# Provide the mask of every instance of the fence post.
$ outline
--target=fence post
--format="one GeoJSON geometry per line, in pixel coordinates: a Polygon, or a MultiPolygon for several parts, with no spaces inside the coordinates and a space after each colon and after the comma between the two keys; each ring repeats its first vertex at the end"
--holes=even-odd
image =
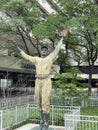
{"type": "Polygon", "coordinates": [[[16,118],[16,125],[18,121],[17,112],[17,105],[16,108],[16,115],[15,120],[16,118]]]}
{"type": "Polygon", "coordinates": [[[86,106],[84,104],[84,99],[82,99],[81,106],[82,107],[86,106]]]}
{"type": "Polygon", "coordinates": [[[27,120],[29,117],[29,104],[27,104],[27,120]]]}
{"type": "Polygon", "coordinates": [[[29,104],[29,94],[27,97],[27,104],[29,104]]]}
{"type": "Polygon", "coordinates": [[[23,104],[22,103],[22,99],[20,95],[19,100],[19,105],[23,104]]]}
{"type": "Polygon", "coordinates": [[[52,105],[52,125],[54,125],[54,122],[53,124],[54,120],[54,105],[52,105]]]}
{"type": "Polygon", "coordinates": [[[3,130],[3,116],[2,118],[3,114],[3,110],[1,110],[0,114],[1,112],[1,123],[0,130],[3,130]]]}
{"type": "Polygon", "coordinates": [[[66,114],[64,114],[64,129],[66,130],[67,129],[66,122],[66,114]]]}

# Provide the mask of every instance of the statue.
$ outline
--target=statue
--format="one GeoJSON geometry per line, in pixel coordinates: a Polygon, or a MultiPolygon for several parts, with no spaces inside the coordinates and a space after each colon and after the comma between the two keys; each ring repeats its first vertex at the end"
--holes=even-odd
{"type": "Polygon", "coordinates": [[[21,57],[22,57],[27,60],[31,62],[31,63],[35,65],[36,69],[36,74],[35,89],[35,93],[38,110],[40,111],[40,129],[43,130],[43,127],[46,130],[48,129],[49,125],[48,121],[50,109],[50,101],[51,91],[52,85],[50,76],[50,72],[53,62],[57,59],[58,55],[59,52],[63,42],[64,37],[66,37],[68,33],[68,30],[66,29],[62,32],[62,36],[60,40],[52,53],[51,53],[47,56],[46,57],[48,49],[48,48],[44,46],[44,47],[41,48],[41,57],[34,56],[34,57],[27,54],[21,49],[18,47],[17,47],[19,52],[20,52],[21,57]]]}

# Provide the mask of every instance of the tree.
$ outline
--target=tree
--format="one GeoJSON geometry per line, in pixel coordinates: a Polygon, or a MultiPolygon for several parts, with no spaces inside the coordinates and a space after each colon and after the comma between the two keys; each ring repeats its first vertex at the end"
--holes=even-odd
{"type": "MultiPolygon", "coordinates": [[[[9,33],[14,33],[14,35],[18,35],[22,37],[21,38],[25,46],[25,49],[28,54],[30,53],[28,47],[28,45],[29,41],[31,45],[32,45],[39,55],[40,57],[40,52],[39,50],[41,45],[43,44],[44,40],[45,39],[49,39],[52,45],[53,46],[54,46],[54,42],[57,38],[57,34],[56,30],[61,29],[59,30],[63,29],[62,24],[62,19],[66,19],[64,18],[63,18],[58,14],[55,15],[47,14],[48,13],[44,11],[37,2],[33,0],[29,1],[25,0],[15,0],[13,1],[9,0],[6,2],[5,2],[2,0],[0,2],[0,9],[2,13],[1,18],[0,30],[2,31],[2,30],[9,33]]],[[[16,39],[16,43],[18,42],[16,39]]]]}
{"type": "MultiPolygon", "coordinates": [[[[62,99],[60,100],[64,102],[62,103],[66,103],[67,102],[66,97],[70,97],[68,98],[74,97],[78,97],[77,99],[78,103],[80,101],[81,103],[81,100],[85,97],[86,99],[87,95],[87,91],[84,89],[88,87],[88,84],[84,82],[85,83],[80,83],[83,82],[84,79],[78,76],[78,75],[80,72],[77,68],[73,67],[74,68],[69,67],[69,70],[68,68],[66,73],[58,74],[56,74],[53,86],[54,90],[57,95],[58,96],[62,99]]],[[[78,105],[80,105],[79,103],[78,105]]]]}
{"type": "MultiPolygon", "coordinates": [[[[25,46],[25,48],[28,54],[30,53],[28,47],[28,42],[30,42],[32,46],[36,49],[39,55],[40,55],[39,48],[39,44],[40,42],[38,38],[37,40],[37,37],[30,36],[32,35],[32,30],[35,25],[43,21],[44,18],[45,20],[45,15],[40,8],[39,4],[33,0],[29,1],[25,0],[16,0],[12,1],[10,0],[3,2],[5,1],[1,0],[0,3],[0,9],[2,13],[1,18],[0,30],[2,31],[2,30],[9,33],[13,33],[12,34],[21,36],[21,38],[25,46]]],[[[17,40],[16,42],[18,42],[17,40]]]]}
{"type": "MultiPolygon", "coordinates": [[[[91,93],[91,84],[92,76],[94,65],[97,59],[98,51],[98,30],[97,26],[98,22],[98,16],[97,18],[98,12],[98,6],[95,2],[91,0],[85,1],[81,1],[76,0],[72,1],[67,1],[61,0],[59,1],[62,7],[63,7],[62,10],[63,14],[66,10],[66,14],[68,17],[68,19],[66,23],[67,25],[65,26],[69,26],[71,29],[71,34],[75,36],[81,42],[76,43],[72,43],[73,45],[73,50],[75,50],[74,53],[76,50],[76,48],[79,54],[79,49],[82,48],[81,54],[83,55],[82,60],[87,63],[90,68],[89,76],[89,80],[88,80],[90,87],[89,85],[89,90],[91,93]]],[[[76,52],[75,55],[76,57],[76,52]]]]}
{"type": "Polygon", "coordinates": [[[40,56],[40,52],[39,49],[42,44],[43,44],[44,40],[44,39],[48,39],[51,43],[52,47],[55,47],[55,43],[58,39],[58,35],[57,32],[59,32],[63,29],[67,27],[68,28],[70,28],[70,38],[68,38],[65,42],[66,52],[68,53],[62,53],[61,57],[64,55],[65,59],[61,58],[59,61],[59,62],[63,67],[65,65],[66,61],[66,57],[68,58],[69,57],[70,58],[68,50],[69,48],[74,54],[74,58],[78,63],[78,65],[80,65],[82,61],[87,62],[91,69],[89,70],[91,70],[89,74],[89,85],[90,83],[89,91],[91,91],[91,82],[93,69],[95,62],[97,58],[98,50],[98,27],[97,29],[98,20],[97,16],[98,12],[98,7],[97,2],[90,0],[87,1],[83,0],[72,0],[68,1],[62,0],[58,0],[59,4],[55,3],[54,2],[49,0],[49,2],[52,6],[57,12],[56,14],[52,14],[50,15],[45,12],[43,12],[38,3],[37,3],[33,0],[29,1],[25,0],[15,0],[13,1],[9,0],[6,2],[3,1],[5,0],[1,0],[0,3],[0,8],[2,12],[4,11],[8,17],[7,18],[8,22],[7,22],[2,18],[3,22],[1,27],[0,28],[4,30],[4,29],[12,31],[20,35],[22,39],[25,44],[27,52],[29,53],[27,46],[28,39],[31,44],[32,44],[37,51],[40,56]],[[32,38],[31,36],[30,34],[32,34],[32,38]]]}

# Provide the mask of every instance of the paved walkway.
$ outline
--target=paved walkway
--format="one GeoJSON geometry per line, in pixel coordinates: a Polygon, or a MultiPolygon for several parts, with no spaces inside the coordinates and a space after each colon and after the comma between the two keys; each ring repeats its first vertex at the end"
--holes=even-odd
{"type": "Polygon", "coordinates": [[[38,125],[35,124],[27,124],[23,126],[16,129],[14,130],[29,130],[35,127],[36,126],[38,125]]]}
{"type": "MultiPolygon", "coordinates": [[[[13,130],[29,130],[37,126],[40,126],[37,124],[27,124],[23,126],[16,129],[13,130]]],[[[64,130],[64,127],[62,126],[50,126],[50,128],[53,127],[57,130],[64,130]]]]}

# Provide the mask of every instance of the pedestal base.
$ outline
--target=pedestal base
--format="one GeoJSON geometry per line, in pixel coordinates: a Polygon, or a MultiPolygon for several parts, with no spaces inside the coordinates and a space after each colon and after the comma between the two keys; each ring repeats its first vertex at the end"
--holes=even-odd
{"type": "MultiPolygon", "coordinates": [[[[29,130],[40,130],[40,127],[37,126],[31,129],[29,130]]],[[[56,130],[56,128],[48,128],[48,130],[56,130]]]]}

